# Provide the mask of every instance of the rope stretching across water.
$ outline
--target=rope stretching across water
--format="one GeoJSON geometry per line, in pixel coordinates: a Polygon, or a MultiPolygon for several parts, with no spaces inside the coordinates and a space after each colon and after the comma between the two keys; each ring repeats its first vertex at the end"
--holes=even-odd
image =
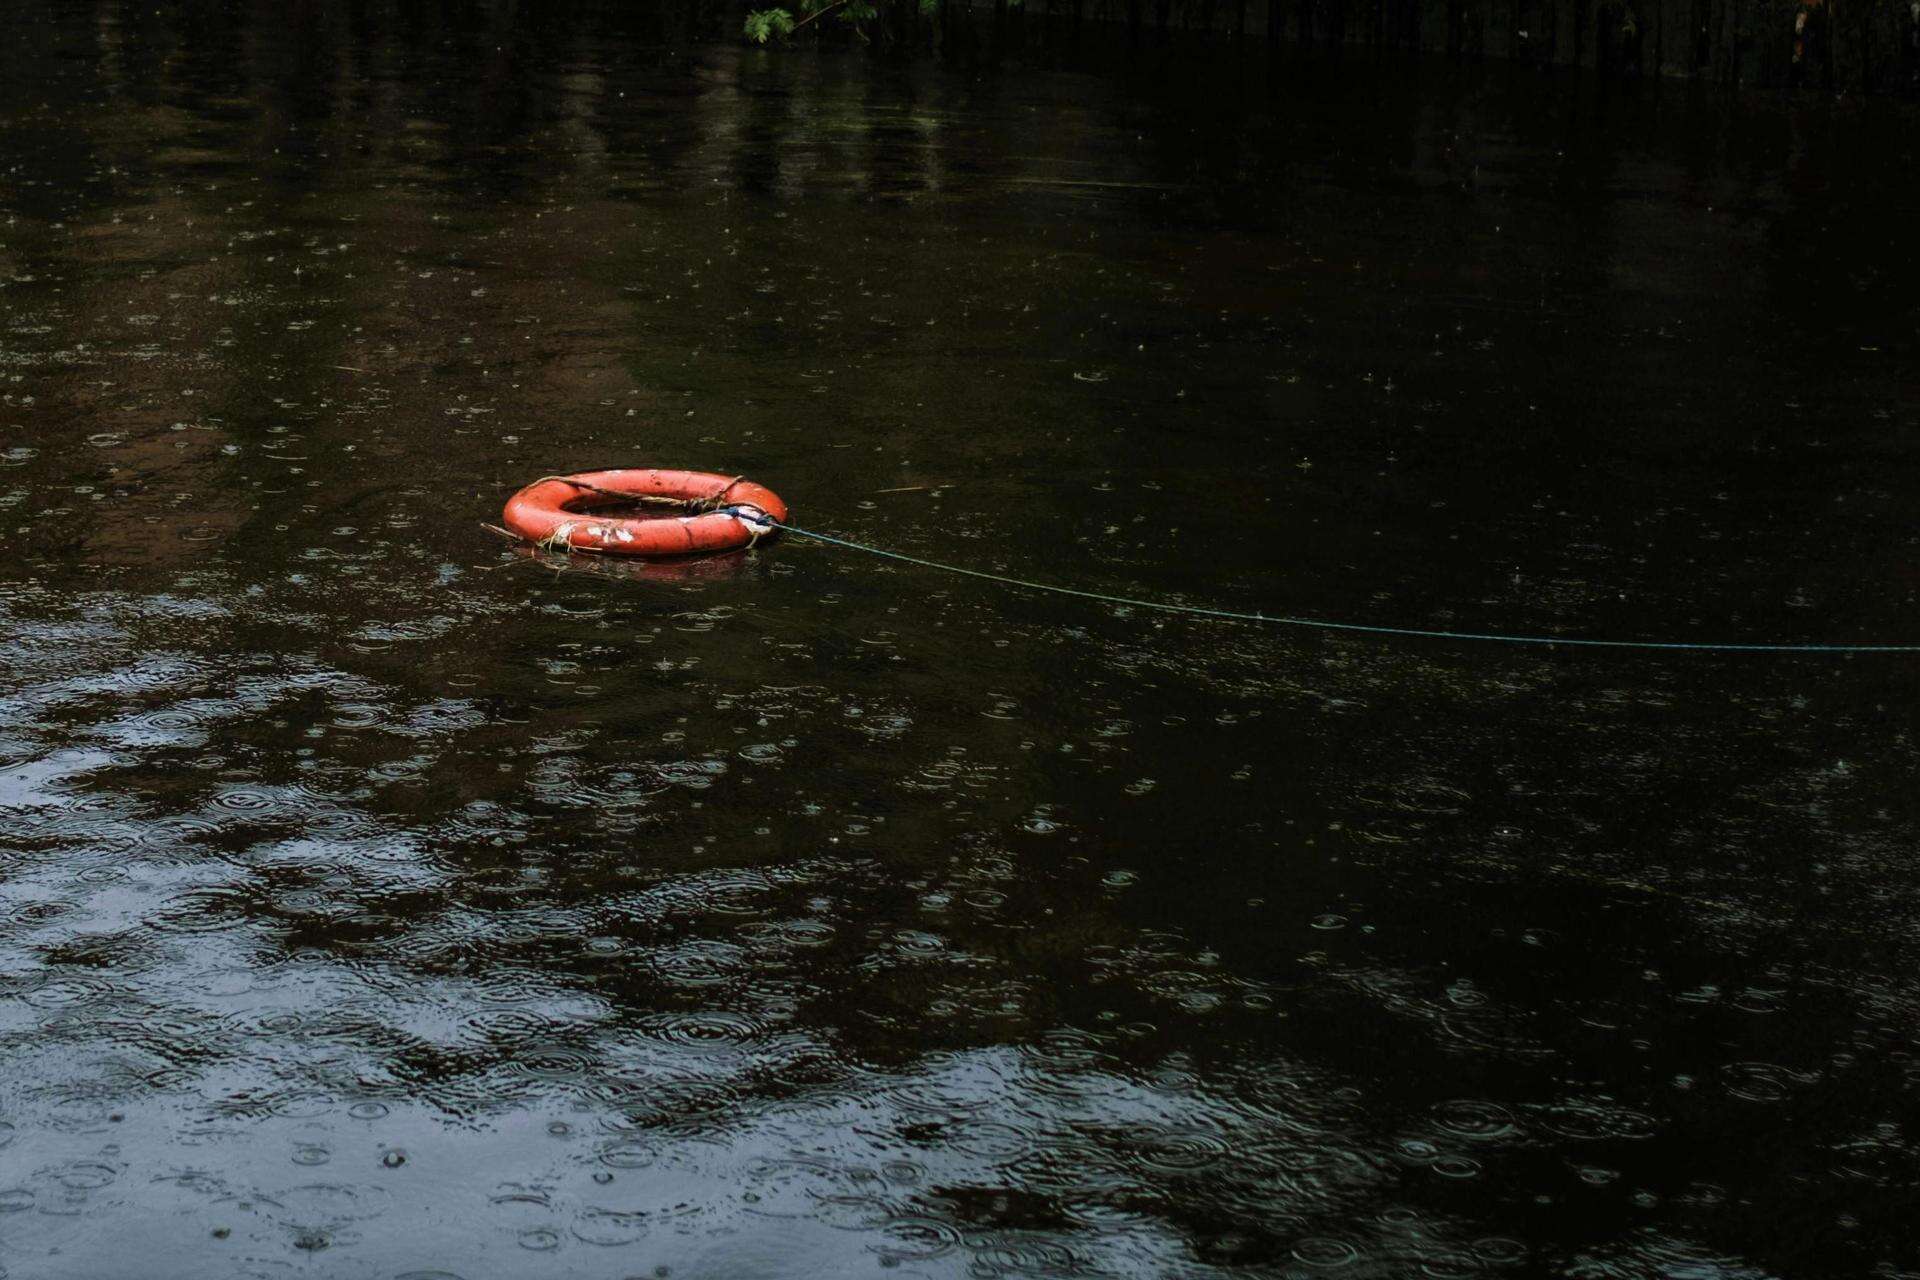
{"type": "Polygon", "coordinates": [[[776,526],[786,533],[899,562],[1026,589],[1119,605],[1198,617],[1371,635],[1530,645],[1558,645],[1609,649],[1788,654],[1920,653],[1920,644],[1691,642],[1566,637],[1472,632],[1354,623],[1246,612],[1126,597],[1012,577],[916,557],[779,522],[776,526]]]}

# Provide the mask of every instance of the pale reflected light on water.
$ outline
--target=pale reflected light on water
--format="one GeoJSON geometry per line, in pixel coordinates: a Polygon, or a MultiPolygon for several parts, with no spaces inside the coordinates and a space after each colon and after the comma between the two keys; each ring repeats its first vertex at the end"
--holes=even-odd
{"type": "Polygon", "coordinates": [[[1253,630],[1023,595],[794,540],[666,569],[529,559],[481,530],[510,490],[543,473],[638,462],[751,474],[793,502],[797,523],[925,556],[1097,590],[1378,623],[1668,639],[1916,640],[1911,123],[1895,108],[1719,101],[1436,64],[1253,69],[966,72],[841,54],[666,46],[644,19],[590,8],[466,19],[411,6],[173,7],[53,4],[0,57],[0,1274],[14,1280],[189,1277],[1891,1275],[1915,1269],[1916,788],[1911,661],[1521,652],[1253,630]]]}

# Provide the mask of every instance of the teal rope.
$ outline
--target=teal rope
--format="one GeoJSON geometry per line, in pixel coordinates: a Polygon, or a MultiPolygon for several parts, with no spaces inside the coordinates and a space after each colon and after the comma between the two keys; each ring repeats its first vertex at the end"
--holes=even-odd
{"type": "Polygon", "coordinates": [[[908,555],[777,522],[777,527],[788,533],[891,560],[1016,587],[1126,606],[1201,617],[1373,635],[1532,645],[1559,645],[1614,649],[1765,653],[1920,653],[1920,644],[1863,644],[1698,642],[1576,638],[1399,627],[1271,615],[1131,598],[1005,576],[908,555]]]}

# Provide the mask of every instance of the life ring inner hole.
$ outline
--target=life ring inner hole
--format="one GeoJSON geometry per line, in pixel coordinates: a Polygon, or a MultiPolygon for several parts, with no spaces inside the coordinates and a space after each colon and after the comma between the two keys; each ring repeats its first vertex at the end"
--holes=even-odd
{"type": "Polygon", "coordinates": [[[585,493],[560,503],[560,508],[568,513],[599,519],[639,520],[676,519],[690,514],[689,508],[679,504],[650,501],[637,497],[629,499],[618,499],[599,494],[585,493]]]}

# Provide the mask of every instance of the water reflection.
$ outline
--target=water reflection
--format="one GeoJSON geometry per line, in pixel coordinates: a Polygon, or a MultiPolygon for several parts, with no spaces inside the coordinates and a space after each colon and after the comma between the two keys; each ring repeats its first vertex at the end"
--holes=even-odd
{"type": "Polygon", "coordinates": [[[528,477],[640,458],[754,473],[823,528],[968,564],[1219,605],[1586,632],[1903,638],[1910,404],[1889,355],[1911,264],[1836,245],[1862,281],[1853,304],[1786,264],[1834,207],[1883,246],[1896,233],[1818,178],[1883,190],[1866,138],[1802,118],[1719,137],[1667,104],[1544,98],[1520,82],[1330,72],[1196,114],[1177,88],[1040,73],[985,83],[924,67],[667,45],[645,16],[368,6],[171,10],[79,5],[1,52],[0,518],[8,678],[0,687],[0,1267],[17,1277],[109,1275],[133,1239],[159,1276],[310,1265],[368,1275],[1136,1274],[1851,1273],[1916,1264],[1899,1190],[1912,1182],[1913,745],[1894,663],[1679,661],[1387,646],[1237,630],[1006,594],[798,541],[662,568],[518,560],[477,527],[528,477]]]}

